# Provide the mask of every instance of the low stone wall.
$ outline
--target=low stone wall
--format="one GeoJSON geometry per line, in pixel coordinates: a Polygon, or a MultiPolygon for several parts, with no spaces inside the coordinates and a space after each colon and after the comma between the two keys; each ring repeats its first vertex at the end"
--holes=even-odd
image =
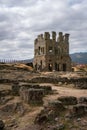
{"type": "Polygon", "coordinates": [[[3,90],[1,91],[0,92],[0,97],[3,97],[11,94],[13,92],[10,90],[3,90]]]}
{"type": "Polygon", "coordinates": [[[29,89],[22,87],[20,89],[20,96],[23,101],[24,99],[24,103],[25,101],[26,103],[36,105],[44,103],[43,102],[42,97],[43,99],[44,94],[44,90],[42,89],[37,89],[31,88],[29,89]]]}
{"type": "Polygon", "coordinates": [[[27,84],[19,85],[18,81],[17,83],[15,82],[12,86],[12,95],[17,96],[19,96],[20,94],[21,99],[25,101],[26,103],[31,104],[39,104],[43,102],[42,99],[44,95],[52,93],[52,89],[51,86],[40,86],[39,84],[35,84],[31,83],[32,84],[27,84]]]}
{"type": "Polygon", "coordinates": [[[3,83],[14,83],[15,81],[11,79],[0,79],[0,83],[2,84],[3,83]]]}
{"type": "Polygon", "coordinates": [[[60,81],[62,84],[66,84],[64,83],[69,84],[74,84],[76,88],[85,89],[87,89],[87,78],[69,78],[71,79],[66,78],[62,78],[58,77],[60,78],[48,77],[37,77],[32,79],[28,82],[35,83],[51,83],[58,84],[60,81]]]}
{"type": "Polygon", "coordinates": [[[57,99],[62,102],[63,105],[76,105],[77,103],[77,98],[73,96],[62,96],[57,99]]]}
{"type": "Polygon", "coordinates": [[[38,89],[43,89],[44,90],[44,94],[48,94],[52,93],[52,87],[49,85],[44,85],[46,86],[42,85],[44,86],[38,84],[32,83],[28,84],[23,84],[22,87],[29,89],[29,88],[38,89]]]}
{"type": "MultiPolygon", "coordinates": [[[[73,120],[77,118],[78,120],[81,116],[82,117],[86,116],[87,112],[87,104],[84,104],[84,100],[81,105],[80,103],[79,105],[79,100],[82,100],[83,98],[80,99],[79,97],[79,99],[75,97],[69,96],[62,97],[62,96],[56,100],[48,102],[49,103],[45,105],[47,106],[44,106],[43,110],[41,110],[41,112],[36,116],[35,120],[35,124],[43,125],[43,123],[45,124],[47,123],[48,125],[51,121],[52,124],[52,122],[56,122],[56,121],[60,123],[60,120],[63,124],[63,118],[65,122],[67,120],[69,121],[70,119],[70,123],[72,119],[73,120]],[[60,98],[61,101],[59,101],[60,98]]],[[[84,97],[84,99],[87,99],[87,97],[84,97]]],[[[68,125],[65,123],[64,121],[64,125],[68,125]]]]}
{"type": "Polygon", "coordinates": [[[83,104],[78,104],[74,106],[73,106],[71,114],[74,116],[78,117],[79,116],[83,116],[83,115],[87,114],[87,105],[83,104]]]}
{"type": "Polygon", "coordinates": [[[19,96],[19,90],[21,86],[20,86],[18,82],[15,82],[12,86],[12,95],[17,96],[19,96]]]}

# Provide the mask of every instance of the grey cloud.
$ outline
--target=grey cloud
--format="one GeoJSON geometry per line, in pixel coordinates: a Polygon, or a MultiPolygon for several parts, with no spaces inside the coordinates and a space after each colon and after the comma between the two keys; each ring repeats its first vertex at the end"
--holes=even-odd
{"type": "Polygon", "coordinates": [[[44,33],[44,31],[55,31],[58,33],[59,31],[63,31],[65,33],[70,33],[70,53],[72,52],[79,51],[87,51],[87,44],[86,46],[87,40],[86,36],[87,32],[87,25],[86,27],[87,19],[87,1],[85,0],[53,0],[55,1],[47,0],[21,0],[21,2],[18,0],[0,0],[0,48],[2,48],[2,50],[0,53],[0,59],[1,57],[5,58],[9,58],[13,57],[19,59],[25,58],[26,59],[30,57],[32,58],[33,56],[34,40],[39,33],[44,33]],[[86,47],[82,49],[83,45],[86,47]],[[77,50],[76,46],[78,46],[77,50]]]}
{"type": "Polygon", "coordinates": [[[20,0],[22,1],[18,0],[0,0],[1,5],[3,6],[14,7],[14,6],[18,7],[23,6],[24,7],[25,6],[29,6],[30,4],[30,6],[38,1],[34,0],[20,0]]]}
{"type": "Polygon", "coordinates": [[[82,0],[68,0],[68,3],[71,5],[80,4],[84,1],[82,0]]]}
{"type": "Polygon", "coordinates": [[[30,43],[32,42],[28,40],[27,41],[25,40],[21,40],[19,44],[18,43],[18,48],[23,49],[33,49],[34,45],[35,44],[30,43]]]}

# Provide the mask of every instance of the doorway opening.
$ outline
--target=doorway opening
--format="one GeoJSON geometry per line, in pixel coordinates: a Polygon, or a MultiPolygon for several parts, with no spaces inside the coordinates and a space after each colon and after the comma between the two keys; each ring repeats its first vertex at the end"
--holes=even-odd
{"type": "Polygon", "coordinates": [[[66,64],[63,64],[63,71],[66,71],[66,64]]]}
{"type": "Polygon", "coordinates": [[[52,63],[48,64],[48,67],[49,71],[52,71],[52,64],[50,64],[52,63]]]}
{"type": "Polygon", "coordinates": [[[55,71],[59,71],[59,64],[55,63],[55,71]]]}

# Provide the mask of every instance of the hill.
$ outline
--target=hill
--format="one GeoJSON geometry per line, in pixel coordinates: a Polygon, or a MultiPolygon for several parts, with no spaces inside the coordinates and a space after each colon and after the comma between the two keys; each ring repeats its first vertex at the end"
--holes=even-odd
{"type": "Polygon", "coordinates": [[[82,53],[81,51],[80,53],[76,53],[70,54],[70,56],[73,62],[81,64],[87,64],[87,52],[82,53]]]}
{"type": "MultiPolygon", "coordinates": [[[[87,52],[83,52],[83,54],[81,51],[80,53],[76,53],[70,54],[70,56],[72,60],[72,62],[74,62],[80,64],[87,64],[87,52]]],[[[30,59],[20,60],[15,61],[17,60],[13,61],[10,62],[2,60],[5,61],[0,63],[23,63],[25,64],[34,62],[33,61],[33,58],[30,59]]]]}
{"type": "MultiPolygon", "coordinates": [[[[83,54],[81,51],[80,53],[76,53],[70,54],[70,56],[72,60],[72,62],[73,62],[81,64],[87,64],[87,52],[83,52],[83,54]]],[[[22,63],[28,63],[33,62],[33,58],[31,59],[30,59],[19,61],[22,63]]]]}
{"type": "MultiPolygon", "coordinates": [[[[71,59],[73,60],[71,61],[79,64],[87,64],[87,52],[78,52],[80,53],[76,53],[70,54],[71,59]]],[[[33,57],[32,59],[25,60],[22,62],[27,63],[28,63],[33,61],[33,57]]]]}
{"type": "Polygon", "coordinates": [[[33,62],[33,58],[29,59],[28,59],[17,61],[20,63],[29,63],[33,62]]]}

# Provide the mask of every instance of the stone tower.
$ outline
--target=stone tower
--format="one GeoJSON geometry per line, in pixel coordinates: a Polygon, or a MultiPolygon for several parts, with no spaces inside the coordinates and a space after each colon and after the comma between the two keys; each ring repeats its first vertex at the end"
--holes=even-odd
{"type": "Polygon", "coordinates": [[[50,34],[49,32],[45,32],[43,36],[43,34],[37,35],[39,36],[35,39],[34,44],[34,58],[33,65],[35,70],[44,71],[71,71],[71,59],[69,55],[69,34],[62,35],[64,34],[61,32],[59,32],[59,34],[57,38],[56,37],[56,32],[52,32],[52,38],[50,38],[50,34]]]}

